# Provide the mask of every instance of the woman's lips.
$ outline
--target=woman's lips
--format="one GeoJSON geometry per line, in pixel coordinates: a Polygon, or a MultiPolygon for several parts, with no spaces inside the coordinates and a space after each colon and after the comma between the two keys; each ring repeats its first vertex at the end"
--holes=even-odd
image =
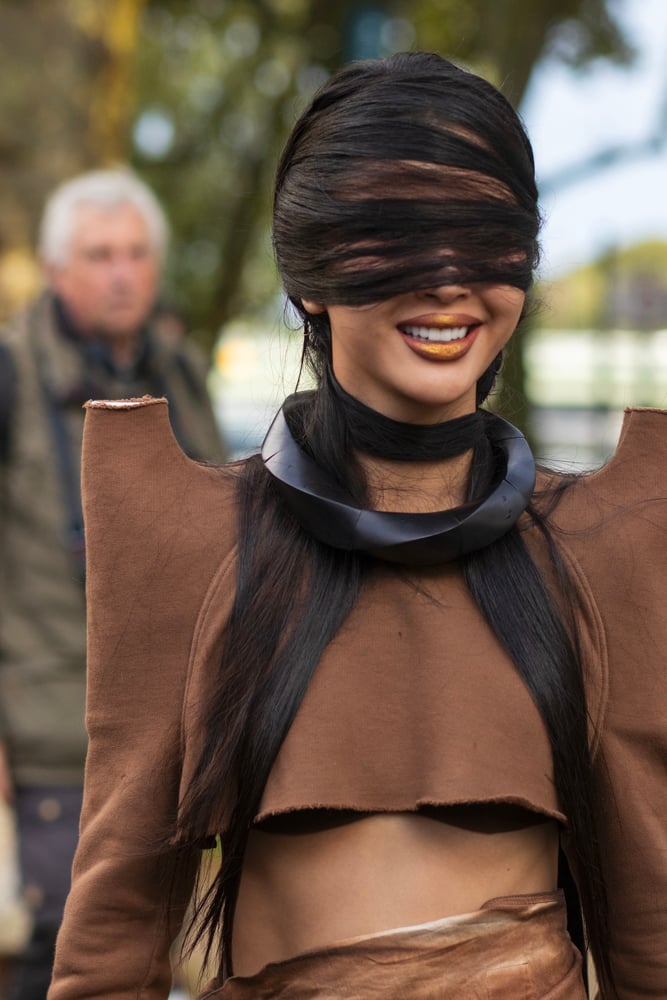
{"type": "Polygon", "coordinates": [[[464,314],[455,314],[433,313],[412,318],[399,324],[399,329],[407,345],[416,353],[429,359],[441,361],[453,361],[465,355],[474,342],[480,325],[480,319],[464,314]]]}

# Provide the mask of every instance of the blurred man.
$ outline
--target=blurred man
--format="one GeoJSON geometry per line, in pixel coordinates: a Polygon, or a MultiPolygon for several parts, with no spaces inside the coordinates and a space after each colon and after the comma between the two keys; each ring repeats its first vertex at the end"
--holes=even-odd
{"type": "Polygon", "coordinates": [[[89,398],[121,398],[149,394],[169,397],[172,428],[183,449],[193,458],[218,462],[225,458],[202,376],[203,367],[190,344],[161,335],[154,314],[167,229],[162,210],[150,190],[125,169],[87,173],[60,186],[50,198],[41,224],[40,251],[48,287],[0,338],[0,793],[15,804],[24,892],[35,918],[32,935],[15,977],[12,1000],[43,1000],[48,989],[55,938],[61,918],[77,836],[86,743],[84,720],[85,633],[84,608],[84,554],[79,483],[84,401],[89,398]]]}

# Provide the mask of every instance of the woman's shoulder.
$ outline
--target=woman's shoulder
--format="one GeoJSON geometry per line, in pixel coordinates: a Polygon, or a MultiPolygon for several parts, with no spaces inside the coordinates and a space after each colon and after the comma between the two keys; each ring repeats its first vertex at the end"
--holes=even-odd
{"type": "Polygon", "coordinates": [[[103,474],[105,469],[130,475],[139,474],[144,475],[151,474],[161,478],[167,477],[177,482],[185,478],[191,481],[225,483],[232,489],[243,463],[235,463],[219,466],[190,459],[182,450],[173,433],[169,417],[169,403],[165,397],[144,396],[140,398],[90,400],[85,404],[86,416],[83,447],[83,472],[87,476],[103,474]]]}
{"type": "Polygon", "coordinates": [[[591,479],[599,489],[609,492],[623,487],[624,492],[634,500],[667,497],[667,410],[647,407],[634,407],[626,409],[617,448],[608,462],[591,479]]]}
{"type": "MultiPolygon", "coordinates": [[[[541,475],[534,504],[549,526],[551,536],[579,584],[580,592],[586,591],[605,623],[604,628],[616,637],[625,630],[629,636],[637,634],[637,623],[653,608],[655,613],[664,601],[664,565],[667,558],[667,411],[641,408],[626,411],[619,443],[613,456],[602,468],[594,472],[575,476],[541,475]]],[[[646,637],[657,620],[647,625],[644,630],[646,637]]]]}
{"type": "Polygon", "coordinates": [[[542,501],[546,496],[548,505],[556,497],[557,520],[574,518],[579,526],[590,524],[602,513],[636,510],[638,505],[648,502],[667,500],[667,410],[652,408],[635,407],[626,409],[617,447],[607,462],[599,469],[591,473],[571,474],[543,469],[537,479],[537,498],[542,501]]]}
{"type": "Polygon", "coordinates": [[[82,494],[87,534],[97,536],[98,528],[106,545],[113,545],[115,538],[133,536],[147,545],[187,547],[197,541],[197,547],[212,545],[219,551],[235,544],[237,485],[242,465],[214,466],[192,460],[183,453],[171,429],[167,399],[143,396],[139,399],[113,400],[92,400],[87,403],[82,458],[82,494]]]}

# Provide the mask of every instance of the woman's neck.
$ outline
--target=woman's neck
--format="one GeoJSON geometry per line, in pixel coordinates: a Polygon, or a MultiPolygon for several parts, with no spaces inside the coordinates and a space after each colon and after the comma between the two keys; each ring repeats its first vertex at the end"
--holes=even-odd
{"type": "Polygon", "coordinates": [[[473,451],[484,436],[483,415],[479,410],[436,424],[417,424],[397,421],[375,410],[349,394],[337,381],[333,373],[328,372],[327,388],[333,395],[347,428],[348,441],[366,480],[367,504],[377,511],[421,513],[439,511],[459,506],[465,502],[473,451]]]}
{"type": "Polygon", "coordinates": [[[411,461],[386,459],[357,452],[356,456],[364,472],[367,482],[369,507],[381,511],[423,513],[448,509],[459,506],[466,502],[468,481],[473,453],[470,449],[462,454],[449,458],[430,461],[411,461]]]}

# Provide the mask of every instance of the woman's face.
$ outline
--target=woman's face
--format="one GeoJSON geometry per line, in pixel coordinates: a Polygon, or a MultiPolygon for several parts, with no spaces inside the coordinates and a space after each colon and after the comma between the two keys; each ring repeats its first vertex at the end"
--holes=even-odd
{"type": "Polygon", "coordinates": [[[328,312],[331,327],[333,367],[336,378],[346,391],[373,409],[395,420],[417,423],[435,423],[473,412],[476,407],[476,383],[511,336],[519,320],[525,299],[524,293],[514,286],[483,283],[447,285],[403,294],[366,306],[327,305],[304,300],[303,305],[309,313],[328,312]]]}

